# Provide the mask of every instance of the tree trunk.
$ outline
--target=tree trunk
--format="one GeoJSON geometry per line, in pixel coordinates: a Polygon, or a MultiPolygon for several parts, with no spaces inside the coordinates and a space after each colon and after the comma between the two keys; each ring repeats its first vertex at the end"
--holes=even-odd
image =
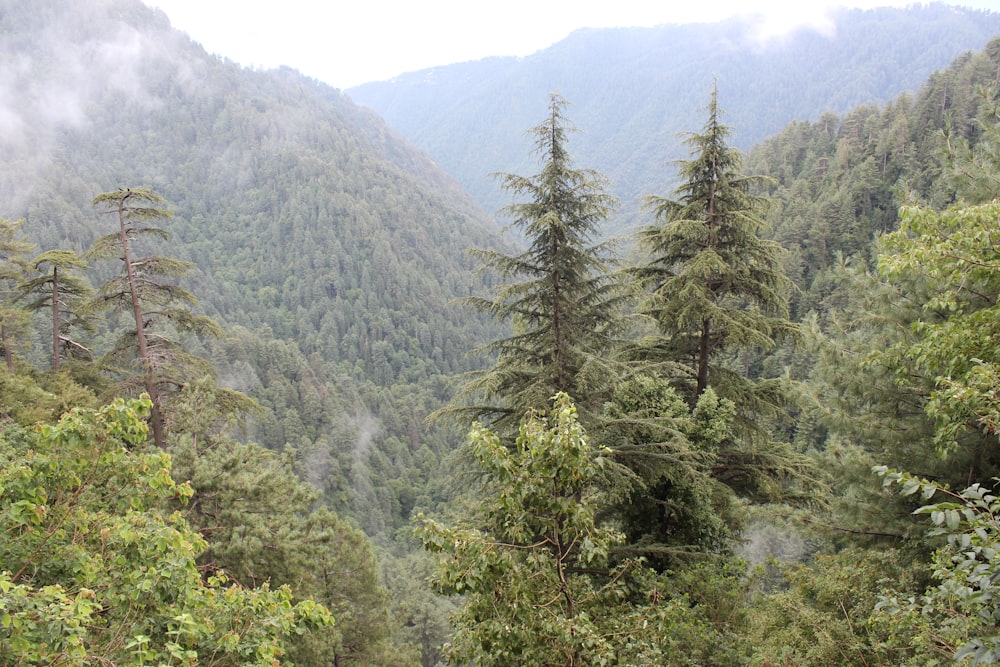
{"type": "Polygon", "coordinates": [[[150,421],[155,445],[163,450],[166,445],[160,398],[156,384],[144,329],[144,319],[138,292],[137,282],[131,259],[130,247],[125,220],[126,198],[120,199],[119,208],[120,236],[123,249],[123,257],[130,294],[134,319],[140,360],[143,370],[143,383],[152,404],[150,421]]]}
{"type": "Polygon", "coordinates": [[[52,368],[53,372],[58,372],[60,368],[60,351],[59,322],[60,318],[59,307],[59,296],[58,267],[53,266],[52,281],[52,324],[53,328],[52,333],[52,368]]]}
{"type": "Polygon", "coordinates": [[[709,365],[710,337],[711,323],[709,319],[704,319],[702,323],[702,328],[699,339],[699,349],[697,363],[697,376],[696,397],[700,397],[708,387],[709,377],[709,365]]]}

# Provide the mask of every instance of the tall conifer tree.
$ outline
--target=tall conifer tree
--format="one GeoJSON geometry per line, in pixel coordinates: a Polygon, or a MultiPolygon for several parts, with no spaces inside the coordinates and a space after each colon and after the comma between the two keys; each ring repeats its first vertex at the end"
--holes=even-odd
{"type": "Polygon", "coordinates": [[[608,244],[597,241],[599,226],[618,202],[604,191],[608,181],[595,170],[574,168],[567,146],[569,132],[574,129],[565,116],[566,99],[552,93],[546,118],[531,131],[542,170],[533,176],[500,174],[503,189],[526,199],[502,210],[513,220],[512,226],[523,232],[528,248],[516,256],[488,250],[475,251],[484,266],[502,277],[523,279],[501,285],[493,299],[473,298],[467,303],[501,321],[511,321],[515,333],[485,347],[498,355],[494,367],[468,377],[464,395],[483,400],[467,410],[475,417],[514,427],[522,414],[531,409],[544,410],[555,393],[564,392],[575,399],[583,417],[602,403],[608,376],[606,354],[613,344],[621,293],[611,271],[608,244]]]}
{"type": "Polygon", "coordinates": [[[80,312],[85,298],[91,295],[92,289],[83,276],[76,275],[75,271],[87,268],[87,263],[74,251],[63,249],[44,251],[30,262],[39,275],[21,282],[18,287],[20,297],[34,297],[26,308],[37,311],[47,307],[51,312],[52,334],[52,371],[59,372],[61,359],[80,354],[85,358],[92,359],[92,355],[88,349],[69,336],[71,327],[91,330],[91,324],[80,312]]]}
{"type": "Polygon", "coordinates": [[[649,291],[646,312],[655,318],[661,335],[645,354],[665,353],[667,357],[688,367],[691,379],[688,389],[692,402],[711,385],[719,394],[745,404],[752,391],[736,372],[718,363],[721,353],[772,348],[778,338],[794,329],[788,318],[787,290],[791,284],[781,268],[779,244],[761,237],[765,199],[752,193],[754,184],[759,178],[740,174],[742,155],[726,143],[731,130],[721,122],[716,89],[713,89],[708,107],[708,120],[701,133],[692,133],[686,140],[691,149],[691,158],[680,163],[681,184],[675,190],[673,199],[650,195],[647,200],[659,223],[640,232],[639,239],[650,260],[636,272],[649,291]]]}
{"type": "MultiPolygon", "coordinates": [[[[726,143],[731,131],[721,121],[716,88],[712,90],[704,130],[688,135],[691,158],[680,162],[681,182],[672,199],[655,196],[647,198],[659,223],[640,232],[639,241],[649,260],[634,271],[647,291],[644,311],[657,322],[657,334],[637,344],[636,358],[648,374],[669,380],[694,410],[710,387],[717,397],[733,402],[735,413],[732,432],[712,451],[711,475],[741,496],[771,501],[793,497],[792,479],[814,478],[809,462],[786,444],[772,441],[766,419],[780,414],[784,403],[779,381],[753,378],[742,355],[752,356],[773,347],[780,338],[797,330],[788,317],[787,293],[791,283],[781,268],[781,246],[760,236],[765,223],[761,216],[767,201],[752,191],[758,178],[740,173],[742,155],[726,143]]],[[[664,503],[673,492],[669,487],[659,499],[664,503]]]]}
{"type": "Polygon", "coordinates": [[[24,256],[35,248],[34,244],[16,238],[24,221],[10,221],[0,218],[0,297],[0,344],[3,348],[3,353],[8,372],[14,373],[12,330],[20,330],[27,324],[28,316],[26,312],[10,303],[10,298],[14,296],[17,284],[22,280],[28,271],[29,264],[24,256]]]}
{"type": "Polygon", "coordinates": [[[136,256],[135,242],[141,237],[168,238],[168,232],[151,224],[169,219],[172,215],[163,208],[164,199],[154,191],[143,188],[129,188],[100,194],[92,201],[97,211],[116,217],[118,230],[98,239],[88,253],[88,257],[99,259],[118,259],[123,263],[120,274],[100,286],[96,300],[98,306],[118,307],[132,315],[135,328],[126,332],[108,355],[108,360],[120,360],[126,363],[138,362],[141,373],[126,380],[126,384],[139,384],[152,400],[151,427],[156,445],[163,448],[166,443],[162,395],[164,389],[179,389],[189,379],[215,375],[211,363],[185,352],[163,327],[168,323],[177,332],[218,335],[220,329],[210,318],[193,314],[189,308],[197,302],[192,294],[174,282],[190,268],[190,263],[161,256],[136,256]]]}

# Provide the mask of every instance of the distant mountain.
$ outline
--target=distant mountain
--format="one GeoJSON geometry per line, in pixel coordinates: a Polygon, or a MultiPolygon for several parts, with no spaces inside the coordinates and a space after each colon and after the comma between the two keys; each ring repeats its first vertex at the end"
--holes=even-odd
{"type": "Polygon", "coordinates": [[[305,353],[319,352],[327,358],[373,361],[372,353],[359,350],[386,341],[396,350],[412,348],[419,335],[414,308],[441,339],[440,347],[468,347],[467,332],[444,305],[450,298],[468,292],[470,263],[463,253],[469,246],[497,244],[496,228],[461,188],[422,153],[409,147],[376,116],[335,90],[290,70],[252,71],[212,57],[171,27],[166,16],[133,0],[106,0],[81,4],[62,0],[23,3],[1,0],[0,5],[0,125],[4,159],[0,164],[0,215],[13,219],[26,216],[28,236],[44,246],[68,244],[82,250],[106,223],[91,213],[89,199],[99,192],[130,185],[150,186],[168,199],[177,218],[172,224],[174,253],[199,264],[202,301],[228,323],[270,327],[276,336],[297,339],[305,353]],[[335,313],[337,324],[320,324],[335,313]]]}
{"type": "Polygon", "coordinates": [[[410,147],[378,117],[329,87],[290,70],[252,71],[210,55],[172,27],[165,15],[134,0],[0,2],[0,217],[26,220],[25,233],[43,249],[66,247],[82,251],[113,222],[95,215],[89,202],[98,193],[128,186],[152,187],[167,199],[176,218],[166,227],[174,234],[163,252],[196,263],[194,275],[185,285],[234,335],[212,353],[228,383],[259,398],[271,413],[254,426],[253,435],[271,448],[296,447],[304,457],[310,478],[326,487],[336,504],[363,507],[365,526],[376,531],[406,510],[421,487],[412,481],[390,482],[403,475],[425,474],[435,458],[426,449],[449,446],[423,426],[423,417],[444,399],[444,377],[472,366],[467,351],[487,336],[483,321],[450,306],[450,300],[484,289],[466,249],[503,246],[492,219],[423,153],[410,147]],[[377,485],[367,476],[378,460],[377,485]]]}
{"type": "Polygon", "coordinates": [[[961,50],[979,48],[1000,26],[1000,15],[942,7],[845,13],[839,17],[836,38],[800,31],[779,45],[751,45],[746,26],[734,23],[641,30],[584,31],[528,59],[500,59],[450,66],[350,91],[433,155],[414,148],[375,114],[339,91],[287,69],[255,72],[210,55],[139,0],[0,0],[0,217],[26,220],[25,231],[41,248],[84,249],[111,224],[95,215],[89,204],[95,194],[125,186],[151,187],[166,197],[174,214],[167,253],[197,265],[186,285],[231,334],[209,350],[227,384],[256,396],[268,412],[251,426],[250,436],[277,450],[289,444],[298,451],[304,475],[323,489],[330,504],[350,511],[371,534],[389,534],[415,509],[444,499],[433,478],[454,436],[425,426],[424,417],[448,396],[447,376],[474,366],[466,351],[497,332],[488,324],[449,304],[454,298],[484,292],[488,284],[464,250],[505,245],[496,223],[443,167],[455,175],[492,209],[508,202],[487,175],[494,171],[535,172],[525,131],[540,121],[549,91],[558,88],[573,104],[568,114],[583,131],[569,143],[578,165],[598,168],[614,180],[634,219],[638,195],[666,190],[674,174],[668,161],[682,154],[675,132],[697,129],[714,73],[738,143],[744,147],[783,127],[789,118],[810,118],[912,89],[961,50]]]}
{"type": "Polygon", "coordinates": [[[490,175],[496,172],[531,173],[525,129],[537,122],[550,92],[557,90],[572,103],[568,114],[581,131],[570,146],[578,165],[596,168],[611,179],[624,207],[617,228],[640,219],[637,208],[643,194],[669,192],[676,174],[671,161],[687,156],[678,133],[699,130],[713,77],[718,81],[720,102],[734,131],[734,144],[745,150],[796,120],[815,120],[826,112],[843,113],[860,105],[889,101],[902,92],[916,90],[929,75],[965,51],[981,49],[1000,29],[1000,14],[933,4],[902,9],[842,10],[833,15],[829,29],[801,28],[784,37],[763,41],[754,22],[734,20],[713,24],[667,25],[655,28],[581,30],[551,47],[524,58],[494,58],[430,69],[346,90],[353,99],[372,108],[414,144],[426,150],[490,212],[510,203],[490,175]]]}

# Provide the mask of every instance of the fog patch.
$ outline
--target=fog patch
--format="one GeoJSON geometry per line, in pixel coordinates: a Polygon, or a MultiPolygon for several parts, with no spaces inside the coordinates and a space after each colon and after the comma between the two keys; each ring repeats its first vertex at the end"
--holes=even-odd
{"type": "MultiPolygon", "coordinates": [[[[116,98],[119,103],[139,104],[153,108],[160,104],[144,78],[153,63],[171,58],[170,50],[179,37],[172,32],[152,28],[143,32],[120,20],[102,14],[83,4],[79,15],[67,14],[41,27],[32,26],[16,40],[0,41],[0,145],[4,150],[6,163],[18,164],[17,174],[10,183],[0,183],[4,206],[0,217],[20,216],[33,195],[38,176],[51,165],[66,132],[87,128],[91,110],[116,98]]],[[[191,67],[168,61],[167,66],[180,73],[185,80],[192,79],[191,67]]]]}
{"type": "Polygon", "coordinates": [[[743,534],[743,541],[738,553],[752,565],[762,565],[775,561],[789,564],[806,562],[815,551],[815,546],[801,531],[790,525],[783,523],[774,523],[761,518],[750,522],[743,534]]]}
{"type": "Polygon", "coordinates": [[[379,532],[383,529],[377,494],[371,482],[372,473],[369,461],[374,442],[381,430],[381,423],[367,408],[359,407],[355,411],[354,424],[357,434],[352,453],[351,483],[353,492],[352,502],[355,515],[370,535],[379,532]]]}
{"type": "Polygon", "coordinates": [[[799,5],[785,7],[779,12],[746,14],[740,17],[745,27],[745,45],[758,50],[769,48],[779,48],[787,43],[801,32],[810,32],[832,41],[837,36],[837,25],[830,8],[801,2],[799,5]]]}

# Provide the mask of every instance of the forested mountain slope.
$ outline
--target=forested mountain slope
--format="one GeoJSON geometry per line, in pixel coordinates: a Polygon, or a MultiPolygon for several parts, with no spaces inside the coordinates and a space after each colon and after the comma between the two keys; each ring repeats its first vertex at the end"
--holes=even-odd
{"type": "Polygon", "coordinates": [[[981,52],[960,55],[949,66],[933,73],[914,93],[905,93],[883,105],[862,105],[842,115],[828,113],[811,122],[794,122],[748,152],[753,171],[775,179],[768,192],[773,201],[771,216],[774,237],[789,251],[787,271],[803,290],[798,296],[802,313],[822,305],[813,300],[835,286],[825,272],[841,259],[856,256],[863,262],[873,259],[873,242],[879,235],[896,230],[900,205],[922,202],[940,209],[954,203],[963,183],[959,175],[948,171],[950,145],[953,151],[964,142],[974,145],[982,140],[992,121],[983,108],[997,83],[1000,40],[994,38],[981,52]]]}
{"type": "MultiPolygon", "coordinates": [[[[0,217],[25,220],[25,236],[41,247],[85,250],[97,237],[110,231],[89,204],[97,193],[136,185],[155,189],[170,203],[172,239],[159,250],[196,265],[185,285],[231,333],[212,354],[227,383],[260,399],[269,412],[250,434],[269,447],[296,446],[317,483],[329,480],[331,497],[343,507],[363,488],[384,498],[361,501],[375,531],[402,511],[388,480],[404,469],[416,474],[412,457],[430,457],[423,416],[443,399],[444,376],[470,367],[470,342],[483,339],[483,323],[447,306],[450,300],[478,289],[467,250],[471,246],[499,246],[497,229],[452,179],[393,134],[380,119],[333,89],[289,70],[251,71],[212,56],[171,27],[165,15],[134,0],[111,0],[82,4],[57,0],[27,3],[0,1],[0,147],[0,217]],[[366,468],[384,446],[397,449],[381,463],[379,487],[373,492],[366,468]]],[[[399,483],[412,496],[419,483],[399,483]]]]}
{"type": "MultiPolygon", "coordinates": [[[[995,198],[1000,180],[1000,38],[929,76],[915,93],[895,94],[886,80],[871,86],[890,101],[796,121],[743,156],[729,144],[729,124],[743,137],[757,98],[726,96],[734,69],[713,87],[703,62],[684,70],[688,87],[669,101],[596,83],[597,105],[551,95],[547,118],[532,131],[539,165],[520,149],[499,165],[528,248],[506,247],[488,215],[449,177],[343,94],[288,70],[255,72],[209,56],[137,0],[0,2],[0,334],[0,511],[0,663],[77,662],[177,661],[272,665],[283,654],[298,665],[533,664],[808,665],[939,664],[959,653],[1000,659],[995,633],[999,501],[990,493],[1000,472],[1000,323],[995,198]],[[163,303],[131,296],[127,318],[103,310],[125,272],[113,263],[161,278],[164,291],[200,298],[180,309],[191,324],[208,312],[225,328],[220,339],[181,337],[162,354],[185,352],[197,376],[143,358],[140,332],[162,333],[163,303]],[[634,161],[618,183],[657,196],[634,254],[601,240],[610,202],[595,166],[606,152],[634,161]],[[673,191],[662,145],[667,115],[706,103],[709,117],[676,124],[693,133],[673,191]],[[490,418],[451,459],[461,433],[424,421],[451,397],[450,375],[476,367],[447,408],[490,418]],[[133,197],[158,206],[159,192],[175,215],[129,210],[173,234],[146,245],[107,204],[133,197]],[[100,312],[79,356],[60,353],[59,294],[80,318],[100,312]],[[634,128],[632,151],[583,149],[586,137],[609,137],[634,128]],[[121,401],[123,375],[137,368],[149,399],[121,401]],[[765,542],[787,562],[752,568],[743,557],[765,542]],[[247,405],[233,388],[260,401],[241,434],[227,420],[247,405]],[[162,450],[155,430],[159,385],[169,385],[162,450]],[[494,321],[486,323],[449,302],[466,296],[494,321]],[[473,245],[498,284],[490,285],[464,250],[473,245]],[[483,340],[497,353],[490,361],[465,356],[483,340]],[[456,614],[427,586],[462,597],[456,614]],[[101,238],[104,260],[80,253],[101,238]],[[103,353],[124,339],[114,364],[103,353]],[[617,114],[610,130],[596,111],[617,114]]],[[[909,42],[952,17],[988,26],[994,15],[936,8],[850,15],[910,25],[909,42]]],[[[525,71],[513,79],[531,94],[505,97],[526,113],[506,130],[519,137],[541,117],[549,83],[525,71]]],[[[466,152],[504,154],[500,135],[464,135],[441,120],[466,152]]],[[[876,40],[907,41],[887,27],[876,40]]]]}
{"type": "Polygon", "coordinates": [[[786,570],[790,588],[764,602],[751,643],[760,654],[798,655],[799,664],[844,664],[995,663],[995,603],[988,590],[997,573],[978,554],[996,546],[995,522],[987,533],[976,523],[996,516],[997,442],[997,261],[996,229],[1000,138],[1000,41],[993,38],[981,52],[963,55],[932,75],[914,94],[903,94],[883,106],[865,105],[842,115],[826,114],[812,122],[796,122],[750,151],[750,169],[773,177],[769,190],[774,235],[788,250],[787,269],[802,290],[795,292],[795,309],[807,332],[800,348],[777,354],[765,363],[793,380],[798,396],[792,440],[831,466],[830,507],[802,524],[816,526],[826,545],[803,567],[786,570]],[[937,512],[957,506],[962,520],[939,521],[937,512]],[[965,540],[963,532],[985,537],[985,547],[965,540]],[[985,577],[966,576],[966,567],[985,577]],[[980,492],[987,502],[971,501],[980,492]],[[886,651],[901,636],[903,643],[886,651]]]}
{"type": "MultiPolygon", "coordinates": [[[[640,253],[627,274],[641,282],[639,307],[656,331],[600,357],[634,363],[623,374],[612,360],[588,378],[586,354],[550,377],[529,375],[537,341],[546,341],[542,351],[558,351],[561,339],[524,326],[502,345],[489,382],[473,388],[502,394],[518,414],[538,406],[560,381],[580,395],[576,409],[558,401],[546,432],[530,420],[509,450],[502,417],[494,422],[498,436],[474,428],[468,446],[485,478],[457,522],[423,521],[420,531],[426,550],[443,556],[436,584],[464,597],[451,650],[462,661],[504,666],[509,655],[530,655],[533,664],[564,665],[563,656],[612,655],[625,664],[828,665],[995,663],[1000,657],[996,635],[997,495],[1000,366],[996,221],[1000,180],[1000,40],[994,39],[979,53],[961,55],[913,94],[792,125],[751,152],[748,168],[728,146],[715,94],[710,98],[708,123],[688,143],[693,158],[680,163],[681,188],[655,199],[656,222],[638,234],[640,253]],[[574,557],[561,547],[611,538],[598,528],[627,530],[625,552],[640,548],[660,574],[655,591],[623,607],[603,600],[598,613],[574,613],[629,575],[592,566],[549,573],[574,557]],[[641,479],[622,506],[573,484],[593,479],[593,490],[619,490],[614,481],[596,481],[589,463],[627,461],[647,445],[650,458],[631,469],[641,479]],[[737,560],[735,577],[718,568],[740,543],[749,545],[766,567],[756,571],[737,560]],[[717,439],[684,419],[705,408],[717,439]],[[593,456],[582,442],[552,456],[583,431],[604,453],[593,456]],[[713,482],[722,482],[740,500],[718,504],[713,482]],[[710,479],[685,465],[707,457],[710,479]],[[574,370],[591,381],[583,391],[568,380],[574,370]],[[523,391],[540,377],[549,392],[523,391]],[[599,526],[587,503],[607,513],[599,526]],[[640,644],[642,658],[620,659],[640,644]],[[680,391],[699,398],[672,403],[680,391]],[[781,263],[799,287],[790,290],[781,263]],[[679,606],[655,608],[661,598],[679,606]],[[560,636],[551,625],[572,628],[560,636]]],[[[532,250],[558,247],[549,226],[580,233],[546,200],[575,201],[542,177],[567,172],[554,165],[532,181],[532,206],[513,209],[532,250]]],[[[532,265],[534,280],[508,284],[487,307],[503,316],[525,303],[522,295],[561,283],[538,280],[540,261],[486,254],[491,266],[532,265]]],[[[602,306],[600,325],[583,329],[602,353],[604,327],[622,322],[602,306]]],[[[567,309],[553,305],[530,321],[556,328],[567,309]]],[[[531,132],[554,143],[568,136],[552,120],[531,132]]],[[[589,181],[568,178],[581,200],[591,193],[589,181]]],[[[563,100],[555,95],[551,119],[562,120],[563,100]]],[[[548,168],[567,154],[550,150],[548,168]]]]}
{"type": "Polygon", "coordinates": [[[933,4],[900,9],[842,10],[832,14],[832,24],[822,29],[802,28],[784,37],[761,41],[756,24],[732,20],[716,24],[666,25],[655,28],[580,30],[555,45],[524,58],[495,58],[434,68],[347,90],[350,97],[374,109],[414,144],[425,149],[491,212],[507,203],[491,173],[528,167],[524,129],[532,124],[537,101],[556,90],[571,102],[574,121],[582,131],[575,141],[575,158],[608,176],[624,206],[618,224],[647,222],[638,215],[639,198],[667,187],[675,175],[669,163],[685,154],[677,135],[697,126],[703,102],[715,76],[728,122],[735,128],[734,143],[744,151],[794,120],[812,120],[827,112],[844,113],[859,105],[883,102],[920,85],[933,72],[964,51],[977,50],[1000,31],[1000,14],[933,4]]]}

